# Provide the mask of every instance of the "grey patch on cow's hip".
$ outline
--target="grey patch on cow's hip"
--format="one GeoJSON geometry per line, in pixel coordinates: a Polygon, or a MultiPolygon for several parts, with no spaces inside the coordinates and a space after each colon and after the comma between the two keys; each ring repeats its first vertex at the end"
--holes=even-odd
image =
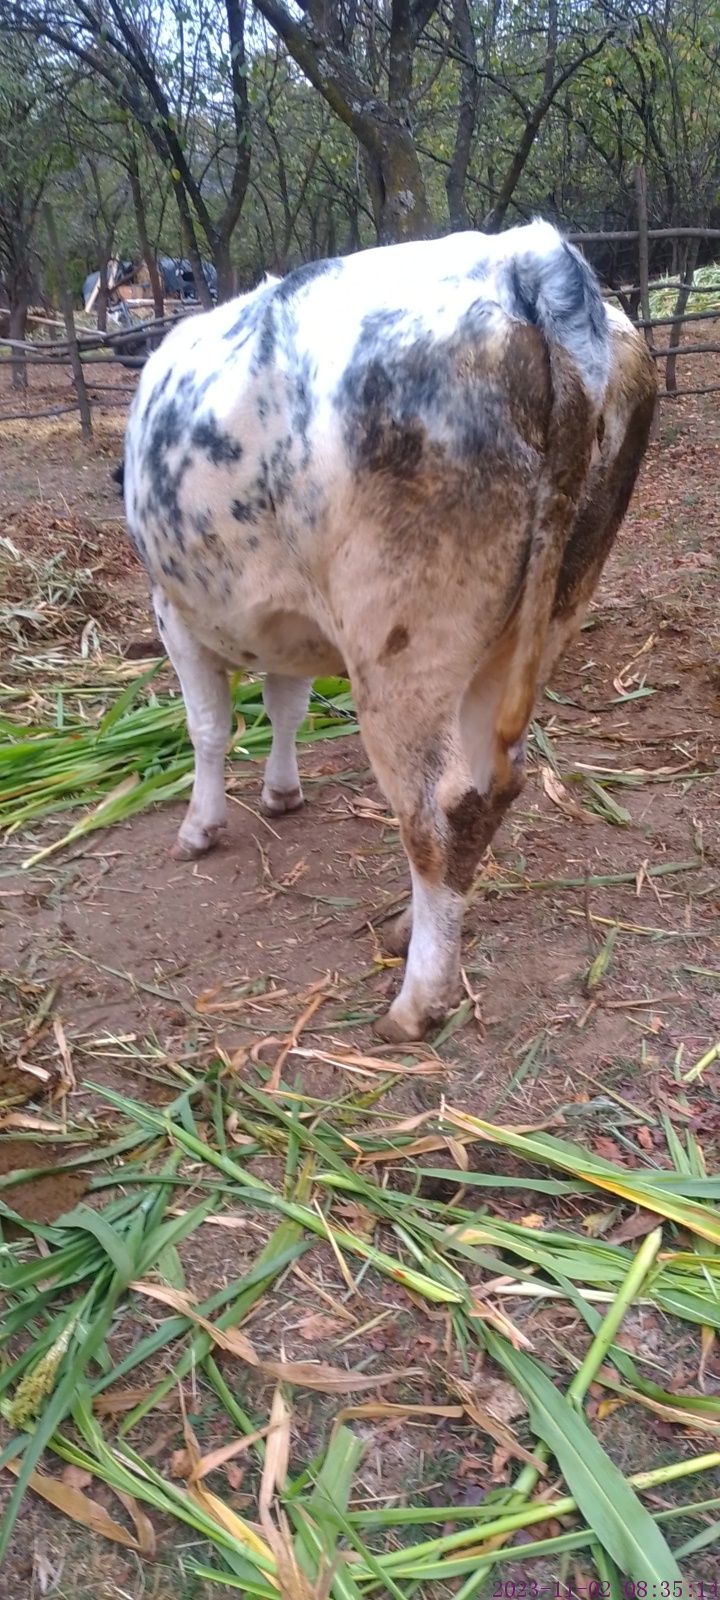
{"type": "Polygon", "coordinates": [[[192,428],[191,441],[196,448],[205,452],[213,466],[234,464],[240,460],[243,452],[241,443],[233,439],[221,429],[216,417],[209,413],[197,419],[192,428]]]}

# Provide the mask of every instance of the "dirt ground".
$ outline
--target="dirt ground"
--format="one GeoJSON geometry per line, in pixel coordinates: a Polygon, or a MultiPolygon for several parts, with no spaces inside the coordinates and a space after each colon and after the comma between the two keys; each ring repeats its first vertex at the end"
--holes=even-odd
{"type": "MultiPolygon", "coordinates": [[[[569,1136],[633,1166],[663,1143],[658,1126],[639,1124],[632,1111],[649,1107],[697,1133],[711,1173],[720,1167],[720,1062],[686,1086],[680,1078],[720,1039],[720,543],[720,419],[714,396],[664,404],[639,489],[582,635],[540,706],[529,782],[479,871],[468,916],[464,952],[467,999],[435,1040],[439,1077],[410,1079],[392,1091],[384,1110],[409,1115],[446,1100],[473,1113],[516,1124],[561,1118],[569,1136]],[[616,923],[618,931],[603,982],[589,992],[587,973],[616,923]]],[[[74,1121],[102,1117],[86,1077],[152,1102],[166,1098],[174,1081],[168,1062],[202,1063],[222,1048],[230,1058],[264,1038],[285,1037],[311,985],[326,979],[326,997],[302,1034],[305,1046],[332,1040],[374,1050],[372,1023],[398,982],[397,964],[382,958],[383,918],[402,904],[408,876],[395,825],[371,777],[358,739],[307,746],[300,760],[308,805],[303,812],[268,825],[258,813],[259,769],[247,764],[232,767],[230,826],[218,852],[193,866],[168,858],[181,809],[150,811],[22,874],[19,864],[57,825],[5,840],[0,855],[1,1028],[50,984],[59,985],[55,1011],[72,1054],[78,1086],[71,1103],[74,1121]],[[255,983],[253,1001],[225,1012],[214,1007],[255,983]]],[[[120,451],[116,414],[101,418],[93,445],[81,446],[75,419],[5,426],[0,440],[1,528],[26,548],[49,539],[66,548],[84,526],[109,610],[99,640],[141,655],[152,639],[142,575],[125,547],[110,470],[120,451]]],[[[55,1594],[70,1600],[201,1595],[201,1588],[179,1588],[171,1532],[158,1564],[139,1576],[132,1559],[76,1534],[50,1509],[33,1502],[16,1532],[9,1595],[55,1594]],[[57,1573],[54,1589],[40,1584],[40,1569],[57,1573]]],[[[364,1481],[380,1494],[411,1488],[453,1500],[485,1492],[493,1467],[484,1444],[473,1450],[449,1423],[400,1430],[388,1422],[365,1428],[369,1445],[364,1481]]],[[[600,1437],[624,1469],[668,1458],[689,1442],[680,1430],[625,1408],[600,1425],[600,1437]]],[[[401,1291],[376,1288],[388,1318],[374,1336],[392,1367],[415,1361],[429,1326],[401,1291]]],[[[659,1330],[637,1314],[630,1333],[652,1343],[665,1376],[693,1388],[698,1348],[684,1324],[659,1330]]],[[[298,1289],[252,1336],[277,1348],[279,1317],[288,1356],[328,1355],[333,1345],[308,1342],[296,1327],[319,1303],[298,1289]]],[[[24,1213],[46,1220],[64,1211],[83,1190],[82,1175],[24,1185],[24,1213]]],[[[194,1289],[210,1293],[236,1265],[222,1237],[184,1265],[194,1289]]],[[[555,1368],[573,1318],[545,1308],[532,1314],[535,1345],[555,1368]]],[[[331,1098],[348,1089],[342,1069],[304,1057],[296,1067],[308,1092],[331,1098]]],[[[0,1172],[48,1160],[48,1147],[0,1137],[0,1172]]],[[[41,1027],[27,1058],[52,1071],[58,1036],[41,1027]]],[[[331,1297],[341,1288],[329,1251],[318,1245],[315,1271],[331,1297]]],[[[708,1392],[720,1391],[720,1356],[714,1347],[705,1367],[708,1392]]],[[[703,1551],[696,1576],[718,1579],[716,1557],[703,1551]]],[[[528,1210],[527,1193],[502,1203],[517,1220],[528,1210]]],[[[324,1423],[315,1401],[307,1437],[324,1423]]],[[[178,1443],[168,1423],[167,1452],[178,1443]]]]}

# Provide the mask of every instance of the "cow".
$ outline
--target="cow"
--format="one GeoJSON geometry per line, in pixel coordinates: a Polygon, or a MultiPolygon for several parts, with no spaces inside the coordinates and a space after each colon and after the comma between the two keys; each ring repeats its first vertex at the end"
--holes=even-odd
{"type": "Polygon", "coordinates": [[[158,629],[181,685],[196,762],[192,796],[173,851],[185,860],[212,848],[226,820],[224,761],[230,726],[229,669],[264,673],[264,699],[273,734],[262,787],[262,809],[274,818],[304,803],[294,744],[315,676],[348,674],[367,755],[398,822],[412,880],[412,905],[393,928],[389,947],[408,952],[402,986],[378,1029],[389,1040],[416,1039],[446,1013],[457,993],[464,901],[484,851],[524,779],[527,734],[536,695],[582,620],[628,504],[650,433],[656,393],[654,366],[641,337],[620,310],[604,306],[593,270],[550,224],[537,220],[492,237],[470,232],[310,264],[177,327],[147,361],[128,419],[123,489],[130,536],[151,578],[158,629]]]}

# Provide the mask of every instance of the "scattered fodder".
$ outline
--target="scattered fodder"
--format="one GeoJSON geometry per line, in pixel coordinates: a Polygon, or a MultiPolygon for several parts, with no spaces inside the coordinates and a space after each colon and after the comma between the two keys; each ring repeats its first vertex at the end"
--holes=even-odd
{"type": "MultiPolygon", "coordinates": [[[[55,516],[42,504],[0,519],[0,642],[12,652],[70,641],[85,649],[92,629],[119,624],[124,609],[122,599],[109,588],[101,534],[85,518],[55,516]]],[[[12,660],[4,662],[4,673],[12,675],[12,660]]]]}
{"type": "MultiPolygon", "coordinates": [[[[71,713],[63,699],[60,726],[28,725],[10,716],[0,718],[0,829],[9,835],[47,817],[78,806],[91,808],[68,832],[28,858],[28,866],[97,828],[123,821],[146,807],[170,801],[185,793],[193,780],[194,756],[187,729],[184,705],[180,696],[156,696],[150,685],[162,663],[158,662],[130,680],[97,722],[88,724],[87,713],[71,713]]],[[[256,759],[269,753],[272,734],[258,682],[235,682],[233,696],[234,729],[227,748],[233,759],[256,759]]],[[[316,685],[313,705],[298,734],[300,742],[311,742],[357,731],[344,680],[330,679],[316,685]]]]}
{"type": "MultiPolygon", "coordinates": [[[[710,311],[717,308],[720,313],[720,264],[712,264],[696,269],[693,275],[693,283],[704,290],[717,288],[717,296],[709,293],[690,294],[685,311],[710,311]]],[[[670,278],[667,287],[661,284],[650,292],[650,310],[653,317],[669,316],[674,312],[678,291],[673,285],[678,279],[670,278]]]]}
{"type": "Polygon", "coordinates": [[[23,1218],[16,1174],[12,1209],[0,1200],[0,1226],[12,1225],[0,1262],[6,1306],[0,1341],[10,1353],[0,1371],[0,1406],[10,1434],[0,1459],[16,1480],[0,1538],[2,1557],[26,1492],[31,1490],[81,1525],[143,1557],[155,1553],[154,1511],[190,1529],[205,1548],[188,1557],[186,1569],[225,1587],[272,1600],[351,1600],[382,1593],[406,1600],[425,1584],[462,1581],[457,1593],[470,1600],[500,1565],[581,1550],[599,1578],[683,1589],[685,1559],[717,1538],[717,1471],[720,1398],[667,1391],[645,1378],[618,1335],[632,1306],[654,1302],[678,1318],[718,1327],[718,1262],[705,1241],[718,1233],[717,1180],[706,1177],[698,1140],[667,1130],[667,1165],[649,1181],[571,1146],[448,1111],[424,1116],[428,1136],[461,1160],[450,1170],[456,1197],[445,1203],[422,1194],[423,1170],[411,1156],[414,1126],[364,1121],[360,1101],[324,1105],[281,1083],[272,1095],[236,1078],[221,1060],[201,1081],[182,1068],[183,1091],[159,1113],[106,1089],[97,1091],[122,1117],[113,1144],[83,1159],[103,1169],[90,1181],[90,1197],[49,1227],[23,1218]],[[367,1270],[447,1324],[446,1359],[427,1370],[438,1400],[418,1399],[413,1370],[377,1372],[373,1355],[357,1367],[286,1361],[283,1351],[260,1352],[240,1327],[282,1283],[285,1300],[299,1259],[318,1243],[331,1249],[351,1293],[350,1322],[361,1316],[367,1270]],[[376,1505],[355,1484],[364,1446],[346,1422],[446,1416],[497,1441],[524,1463],[510,1485],[496,1488],[480,1505],[376,1505]],[[489,1142],[508,1146],[520,1159],[563,1169],[563,1180],[544,1179],[544,1206],[571,1193],[574,1208],[608,1190],[656,1211],[657,1224],[635,1254],[564,1226],[511,1225],[492,1205],[493,1176],[468,1170],[469,1149],[489,1142]],[[595,1384],[677,1422],[686,1445],[688,1430],[705,1437],[704,1451],[626,1476],[606,1452],[586,1411],[586,1396],[595,1384]],[[209,1225],[255,1230],[267,1215],[277,1219],[254,1263],[200,1303],[187,1290],[178,1246],[209,1225]],[[543,1368],[522,1318],[523,1296],[560,1296],[590,1329],[584,1355],[565,1389],[543,1368]],[[382,1391],[375,1399],[339,1408],[328,1448],[291,1473],[291,1446],[297,1438],[294,1390],[340,1397],[358,1388],[382,1391]],[[172,1471],[127,1437],[159,1407],[174,1409],[186,1446],[172,1471]],[[203,1449],[186,1409],[184,1384],[207,1385],[223,1420],[224,1443],[203,1449]],[[229,1501],[221,1468],[241,1457],[253,1472],[257,1514],[241,1515],[229,1501]],[[105,1346],[111,1332],[146,1303],[165,1308],[114,1362],[105,1346]],[[645,1494],[711,1473],[708,1496],[670,1504],[645,1494]],[[527,1415],[523,1441],[492,1406],[499,1390],[516,1394],[512,1415],[527,1415]],[[112,1488],[125,1514],[121,1523],[92,1492],[94,1480],[112,1488]],[[460,1375],[472,1355],[486,1362],[480,1391],[460,1375]],[[278,1384],[271,1405],[247,1385],[258,1372],[278,1384]],[[480,1214],[466,1200],[473,1176],[486,1186],[487,1208],[480,1214]],[[678,1543],[674,1521],[699,1518],[699,1531],[678,1543]],[[411,1190],[392,1185],[392,1162],[411,1170],[411,1190]],[[60,1461],[78,1470],[84,1486],[50,1469],[60,1461]],[[379,1183],[371,1174],[378,1157],[387,1175],[379,1183]]]}

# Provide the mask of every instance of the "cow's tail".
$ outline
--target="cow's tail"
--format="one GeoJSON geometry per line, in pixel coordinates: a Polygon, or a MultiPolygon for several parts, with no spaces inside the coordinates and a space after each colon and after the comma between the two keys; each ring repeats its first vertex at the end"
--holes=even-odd
{"type": "Polygon", "coordinates": [[[585,258],[549,224],[537,223],[533,226],[538,245],[510,259],[508,266],[512,306],[515,316],[542,329],[550,347],[559,346],[570,356],[592,401],[600,406],[607,386],[610,364],[610,329],[597,278],[585,258]]]}
{"type": "Polygon", "coordinates": [[[523,737],[532,713],[546,634],[552,612],[563,555],[585,483],[610,371],[611,341],[609,325],[596,277],[581,255],[548,224],[535,225],[535,240],[508,262],[509,310],[514,317],[538,328],[546,342],[550,367],[551,398],[543,462],[538,474],[534,514],[528,532],[528,551],[524,585],[511,621],[511,652],[497,715],[498,759],[500,766],[523,737]]]}

